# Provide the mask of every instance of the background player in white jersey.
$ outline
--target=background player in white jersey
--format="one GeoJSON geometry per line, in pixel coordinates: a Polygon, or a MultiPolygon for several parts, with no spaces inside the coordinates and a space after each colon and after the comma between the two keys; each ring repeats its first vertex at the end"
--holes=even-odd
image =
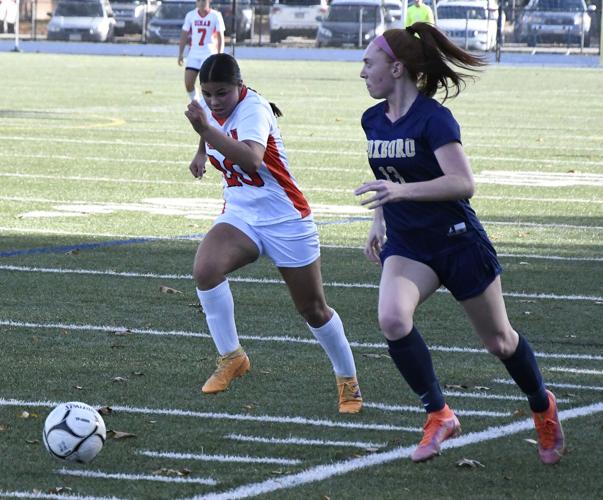
{"type": "Polygon", "coordinates": [[[356,413],[361,410],[362,400],[357,381],[354,359],[339,316],[326,302],[322,283],[318,234],[309,206],[289,168],[276,118],[282,115],[277,107],[243,84],[239,67],[235,59],[226,53],[208,57],[202,66],[199,75],[203,100],[191,102],[185,114],[200,137],[199,149],[189,167],[195,178],[204,176],[206,159],[223,174],[225,208],[199,246],[195,259],[193,273],[197,286],[197,292],[212,337],[220,355],[217,368],[201,389],[205,393],[217,393],[227,389],[233,379],[245,374],[250,368],[249,360],[239,343],[235,322],[233,299],[226,275],[256,260],[260,255],[265,254],[274,262],[287,285],[295,306],[330,359],[335,373],[339,394],[339,413],[356,413]]]}
{"type": "Polygon", "coordinates": [[[451,90],[458,95],[466,77],[458,69],[471,69],[484,65],[483,60],[457,47],[432,24],[418,22],[403,30],[393,29],[374,39],[364,53],[361,74],[370,96],[381,101],[363,113],[362,125],[368,140],[369,163],[377,179],[366,183],[356,190],[356,194],[372,193],[363,203],[375,211],[365,250],[368,259],[382,263],[378,310],[379,324],[387,341],[391,357],[404,379],[421,400],[427,412],[423,438],[411,455],[413,461],[420,462],[439,454],[441,442],[461,431],[459,421],[446,403],[436,376],[428,348],[414,323],[414,311],[443,284],[460,304],[485,347],[500,360],[527,398],[538,435],[540,460],[546,464],[558,463],[564,450],[565,442],[554,395],[546,389],[533,350],[525,338],[514,330],[507,315],[500,280],[501,267],[489,238],[468,201],[474,191],[474,179],[461,143],[460,128],[450,111],[433,98],[439,88],[443,90],[445,100],[451,90]]]}
{"type": "Polygon", "coordinates": [[[219,11],[210,8],[210,0],[197,0],[195,9],[187,13],[182,28],[179,44],[178,64],[182,66],[184,59],[184,50],[190,39],[190,48],[186,60],[185,74],[184,78],[186,91],[191,101],[196,100],[195,82],[201,66],[206,58],[213,54],[224,52],[224,34],[225,26],[222,16],[219,11]]]}

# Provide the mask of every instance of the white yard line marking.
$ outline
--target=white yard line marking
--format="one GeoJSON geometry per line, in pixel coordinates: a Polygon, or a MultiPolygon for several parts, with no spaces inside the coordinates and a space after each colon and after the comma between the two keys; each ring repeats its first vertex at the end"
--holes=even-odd
{"type": "MultiPolygon", "coordinates": [[[[603,391],[603,386],[593,386],[577,384],[565,383],[558,383],[547,381],[545,386],[566,389],[591,390],[592,391],[603,391]]],[[[493,382],[502,384],[511,385],[515,385],[515,381],[508,379],[494,379],[493,382]]]]}
{"type": "Polygon", "coordinates": [[[549,370],[547,371],[566,373],[582,374],[597,375],[603,375],[603,370],[587,369],[577,368],[555,367],[550,367],[545,369],[549,370]]]}
{"type": "MultiPolygon", "coordinates": [[[[276,491],[288,489],[305,484],[313,483],[361,469],[375,466],[409,457],[416,446],[401,447],[388,451],[342,461],[335,463],[312,467],[301,472],[240,486],[226,491],[193,497],[194,500],[227,500],[252,497],[276,491]]],[[[502,437],[533,429],[533,422],[530,418],[502,426],[493,426],[482,431],[470,433],[444,442],[442,448],[447,449],[460,448],[472,444],[481,443],[502,437]]],[[[587,406],[566,410],[559,412],[559,419],[564,420],[597,414],[603,411],[603,403],[597,403],[587,406]]]]}
{"type": "MultiPolygon", "coordinates": [[[[134,334],[142,334],[162,336],[175,336],[205,338],[211,338],[211,334],[187,331],[172,331],[149,329],[130,328],[125,326],[105,325],[69,324],[59,323],[37,323],[0,319],[0,326],[7,326],[19,328],[52,329],[81,331],[126,332],[134,334]]],[[[316,339],[285,336],[261,336],[240,334],[239,339],[264,342],[273,342],[292,343],[312,345],[318,345],[316,339]]],[[[553,353],[535,352],[536,357],[559,359],[575,359],[603,361],[603,355],[553,353]]],[[[483,349],[452,346],[429,345],[431,351],[471,354],[475,353],[488,354],[487,350],[483,349]]],[[[372,343],[350,342],[350,346],[356,348],[385,350],[385,345],[381,343],[372,343]]]]}
{"type": "MultiPolygon", "coordinates": [[[[368,408],[372,408],[390,412],[403,412],[424,413],[425,409],[417,406],[401,405],[392,405],[380,403],[371,403],[365,401],[363,405],[368,408]]],[[[472,410],[462,410],[455,407],[454,412],[458,415],[488,417],[508,417],[513,416],[511,412],[482,411],[472,410]]]]}
{"type": "MultiPolygon", "coordinates": [[[[474,398],[481,399],[499,400],[522,401],[526,401],[526,397],[522,395],[503,395],[493,394],[482,392],[472,393],[468,392],[454,391],[444,390],[443,394],[448,397],[474,398]]],[[[565,398],[556,398],[557,403],[567,403],[571,402],[571,399],[565,398]]]]}
{"type": "Polygon", "coordinates": [[[388,445],[385,443],[379,443],[355,441],[338,441],[315,439],[309,439],[297,437],[281,438],[253,436],[238,434],[229,434],[224,436],[224,438],[243,442],[251,442],[271,444],[289,444],[305,446],[323,446],[346,447],[353,447],[365,449],[370,448],[382,448],[388,445]]]}
{"type": "Polygon", "coordinates": [[[291,459],[272,457],[256,457],[246,456],[224,455],[212,455],[201,453],[185,453],[162,451],[138,450],[136,454],[156,458],[165,458],[181,460],[191,460],[213,462],[238,463],[270,464],[287,465],[299,465],[303,461],[296,459],[291,459]]]}
{"type": "MultiPolygon", "coordinates": [[[[61,274],[70,274],[123,277],[130,278],[143,278],[162,279],[185,280],[190,281],[194,278],[190,275],[121,272],[106,270],[74,269],[28,267],[22,266],[0,265],[0,271],[23,272],[61,274]]],[[[587,301],[598,302],[603,301],[603,296],[577,295],[561,295],[549,293],[538,293],[508,292],[503,292],[503,296],[507,297],[527,299],[559,300],[576,301],[587,301]]],[[[228,281],[235,283],[247,283],[284,285],[284,281],[279,279],[263,278],[249,278],[237,277],[231,276],[228,281]]],[[[324,287],[345,288],[374,289],[378,289],[378,285],[369,283],[357,283],[325,282],[324,287]]],[[[449,293],[448,290],[440,288],[436,292],[443,293],[449,293]]]]}
{"type": "MultiPolygon", "coordinates": [[[[296,425],[332,428],[357,429],[383,431],[399,431],[415,433],[422,433],[422,428],[398,426],[383,424],[358,423],[307,418],[298,416],[293,417],[287,416],[254,415],[208,412],[200,412],[191,410],[167,409],[142,407],[134,407],[122,405],[111,405],[112,409],[117,412],[150,415],[163,415],[189,417],[203,419],[262,422],[268,422],[278,424],[296,425]]],[[[0,398],[0,406],[51,407],[57,406],[61,402],[51,401],[24,401],[13,399],[0,398]]],[[[104,404],[90,404],[95,407],[100,407],[104,404]]]]}
{"type": "Polygon", "coordinates": [[[71,495],[55,494],[30,491],[6,491],[0,490],[0,498],[17,498],[21,499],[28,498],[34,498],[68,500],[122,500],[117,497],[99,497],[89,496],[71,495]]]}
{"type": "Polygon", "coordinates": [[[54,472],[60,475],[90,478],[95,478],[134,481],[149,481],[171,483],[198,484],[214,486],[219,483],[215,480],[210,478],[184,477],[175,477],[156,475],[117,473],[105,473],[101,471],[81,470],[61,468],[54,472]]]}

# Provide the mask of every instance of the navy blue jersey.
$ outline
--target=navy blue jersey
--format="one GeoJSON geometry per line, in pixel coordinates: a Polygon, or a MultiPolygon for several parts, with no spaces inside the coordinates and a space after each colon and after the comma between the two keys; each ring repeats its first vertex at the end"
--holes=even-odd
{"type": "MultiPolygon", "coordinates": [[[[440,147],[453,142],[461,142],[460,127],[449,110],[432,98],[419,94],[407,113],[396,121],[392,123],[386,115],[387,102],[383,101],[364,112],[361,122],[367,138],[367,151],[369,162],[376,178],[403,183],[428,181],[444,175],[433,153],[440,147]]],[[[477,238],[488,238],[468,200],[439,202],[405,201],[384,204],[383,209],[387,239],[400,241],[418,256],[423,258],[447,253],[472,242],[477,238]]]]}

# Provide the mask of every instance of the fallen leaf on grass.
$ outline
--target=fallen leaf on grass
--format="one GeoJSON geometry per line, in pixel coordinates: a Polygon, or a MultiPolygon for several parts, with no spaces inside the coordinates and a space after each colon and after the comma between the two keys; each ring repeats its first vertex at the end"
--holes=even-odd
{"type": "Polygon", "coordinates": [[[538,444],[536,440],[530,438],[526,438],[525,440],[524,438],[524,441],[531,444],[536,445],[538,444]]]}
{"type": "Polygon", "coordinates": [[[35,413],[30,413],[27,411],[23,411],[19,416],[19,418],[25,419],[34,418],[39,418],[39,415],[35,413]]]}
{"type": "Polygon", "coordinates": [[[108,430],[107,431],[107,437],[116,440],[136,437],[136,435],[135,434],[121,431],[117,431],[110,429],[108,430]]]}
{"type": "Polygon", "coordinates": [[[71,250],[66,252],[65,255],[78,255],[80,253],[80,249],[76,249],[78,248],[71,250]]]}
{"type": "Polygon", "coordinates": [[[74,385],[73,388],[77,390],[83,390],[83,387],[78,385],[74,385]]]}
{"type": "Polygon", "coordinates": [[[321,498],[321,500],[330,500],[330,497],[326,495],[323,495],[321,498]]]}
{"type": "Polygon", "coordinates": [[[512,414],[513,417],[523,417],[526,415],[525,410],[521,409],[516,409],[512,414]]]}
{"type": "Polygon", "coordinates": [[[4,432],[8,431],[9,427],[9,426],[2,424],[0,424],[0,432],[4,432]]]}
{"type": "Polygon", "coordinates": [[[274,470],[270,471],[272,475],[273,474],[281,475],[286,473],[287,472],[281,469],[277,469],[279,470],[274,470]]]}
{"type": "Polygon", "coordinates": [[[444,387],[448,389],[468,389],[468,386],[464,385],[454,384],[445,384],[445,386],[444,387]]]}
{"type": "Polygon", "coordinates": [[[486,386],[475,386],[475,389],[477,390],[481,390],[488,391],[492,389],[486,386]]]}
{"type": "Polygon", "coordinates": [[[116,382],[120,383],[127,382],[128,380],[127,378],[119,376],[117,376],[112,379],[112,382],[116,382]]]}
{"type": "Polygon", "coordinates": [[[190,475],[191,471],[189,469],[185,468],[179,470],[167,468],[162,468],[152,472],[153,475],[170,476],[178,476],[178,477],[190,475]]]}
{"type": "Polygon", "coordinates": [[[102,415],[109,415],[113,413],[113,409],[110,407],[106,406],[98,409],[96,410],[102,415]]]}
{"type": "Polygon", "coordinates": [[[365,354],[361,354],[361,356],[369,358],[389,358],[391,357],[387,354],[381,354],[367,353],[363,353],[365,354]]]}
{"type": "Polygon", "coordinates": [[[119,330],[112,332],[112,335],[119,336],[123,336],[132,335],[132,332],[128,329],[124,329],[126,330],[119,330]]]}
{"type": "Polygon", "coordinates": [[[28,444],[32,444],[31,445],[35,444],[39,444],[41,442],[37,439],[27,439],[24,441],[28,444]]]}
{"type": "Polygon", "coordinates": [[[121,344],[113,344],[109,347],[112,349],[118,349],[125,348],[128,346],[121,344]]]}
{"type": "Polygon", "coordinates": [[[56,494],[68,492],[72,492],[73,491],[72,488],[68,487],[57,487],[53,488],[49,488],[51,489],[47,490],[47,493],[52,494],[56,494]]]}
{"type": "Polygon", "coordinates": [[[131,375],[138,376],[144,376],[144,373],[142,372],[135,371],[131,373],[133,374],[131,375]]]}
{"type": "Polygon", "coordinates": [[[473,459],[464,458],[459,461],[455,464],[459,467],[479,468],[477,467],[486,468],[483,464],[478,461],[473,459]]]}
{"type": "Polygon", "coordinates": [[[162,293],[171,294],[181,294],[184,293],[178,290],[164,285],[160,285],[159,287],[159,291],[162,293]]]}

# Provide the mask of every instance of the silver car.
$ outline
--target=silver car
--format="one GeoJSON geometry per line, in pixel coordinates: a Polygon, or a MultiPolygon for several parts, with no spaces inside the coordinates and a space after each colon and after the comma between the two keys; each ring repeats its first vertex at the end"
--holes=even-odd
{"type": "Polygon", "coordinates": [[[47,28],[47,40],[92,41],[99,42],[112,41],[114,36],[115,18],[108,0],[59,0],[47,28]]]}

